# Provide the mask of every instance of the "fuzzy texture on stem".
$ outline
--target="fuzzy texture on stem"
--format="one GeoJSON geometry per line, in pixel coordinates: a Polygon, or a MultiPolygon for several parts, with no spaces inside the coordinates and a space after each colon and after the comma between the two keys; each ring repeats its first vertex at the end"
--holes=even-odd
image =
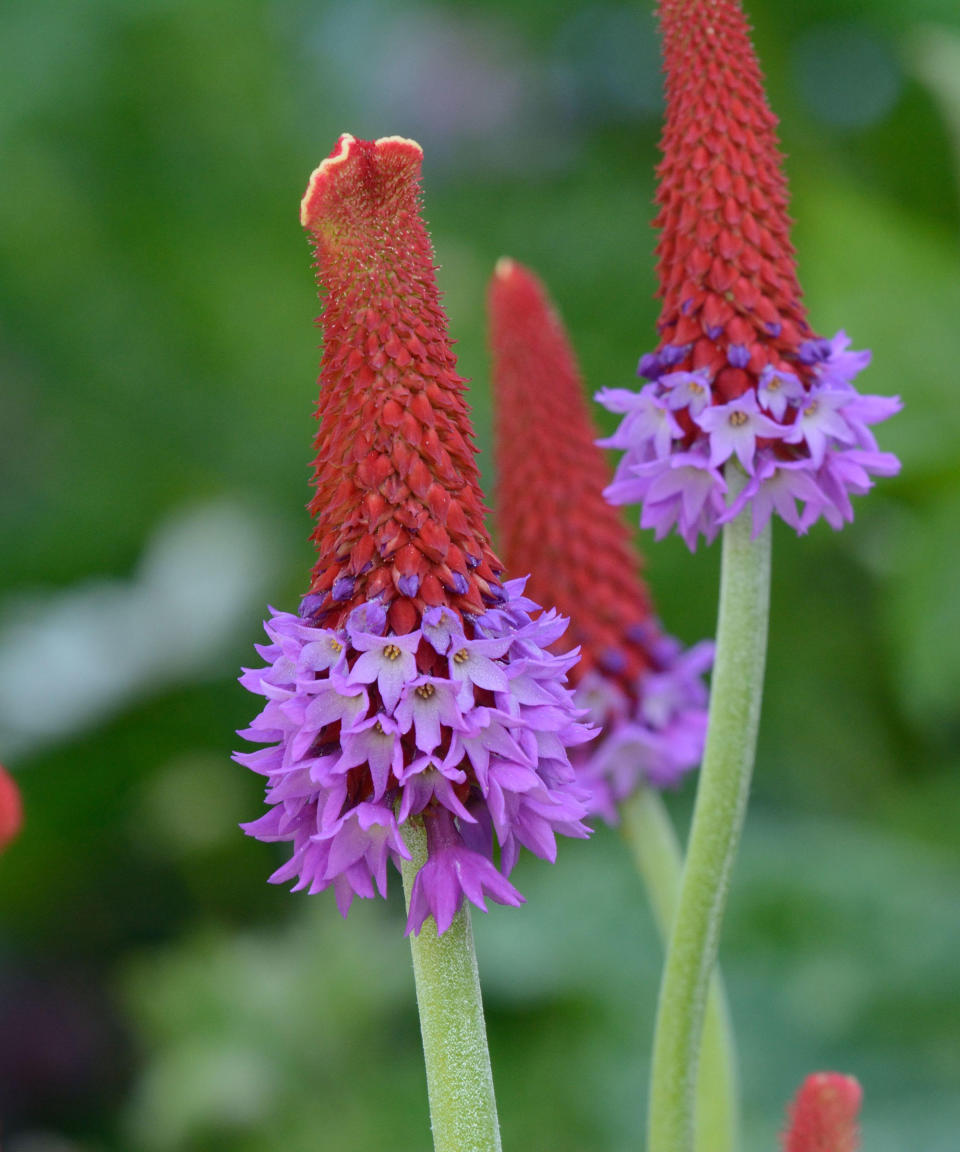
{"type": "Polygon", "coordinates": [[[862,1088],[855,1078],[831,1072],[822,1072],[808,1076],[797,1093],[789,1108],[787,1127],[782,1136],[783,1152],[856,1152],[860,1145],[857,1119],[862,1101],[862,1088]]]}
{"type": "MultiPolygon", "coordinates": [[[[704,1020],[699,1073],[697,1079],[695,1152],[735,1152],[739,1145],[739,1090],[735,1041],[726,994],[718,965],[711,975],[704,1020]]],[[[622,831],[633,855],[649,896],[658,930],[665,947],[668,943],[680,892],[683,864],[682,850],[660,794],[651,788],[642,787],[622,805],[622,831]]]]}
{"type": "MultiPolygon", "coordinates": [[[[769,608],[770,564],[770,525],[752,540],[749,512],[744,512],[723,527],[720,597],[707,738],[687,850],[680,896],[660,988],[651,1077],[648,1152],[691,1152],[693,1147],[695,1090],[707,989],[716,960],[720,929],[735,857],[746,809],[760,715],[769,608]]],[[[733,494],[737,493],[747,479],[734,464],[725,470],[733,494]]]]}
{"type": "Polygon", "coordinates": [[[786,183],[773,114],[764,96],[763,79],[739,0],[662,0],[659,9],[666,77],[666,113],[657,197],[659,295],[662,301],[657,349],[641,358],[637,374],[648,381],[640,391],[605,389],[597,399],[625,418],[607,444],[625,451],[607,497],[614,503],[642,503],[641,523],[661,537],[675,527],[692,550],[701,534],[710,542],[722,525],[750,506],[756,535],[776,512],[801,534],[822,516],[836,529],[853,518],[850,496],[868,491],[874,475],[889,476],[900,470],[895,455],[879,451],[870,427],[900,410],[899,399],[859,395],[851,381],[870,360],[870,352],[851,352],[844,331],[827,341],[810,329],[802,302],[789,230],[786,183]],[[750,478],[735,501],[728,501],[722,465],[735,456],[750,478]]]}
{"type": "Polygon", "coordinates": [[[267,815],[243,827],[260,840],[293,842],[293,857],[270,878],[314,893],[332,886],[343,915],[355,897],[386,895],[387,867],[410,857],[400,829],[413,815],[423,819],[428,855],[411,892],[406,932],[417,932],[429,916],[443,934],[466,899],[484,910],[486,898],[514,906],[524,899],[508,879],[522,845],[546,860],[556,857],[556,834],[585,837],[586,791],[576,782],[566,750],[591,738],[564,680],[577,655],[549,653],[567,622],[523,596],[523,579],[506,581],[486,530],[469,413],[438,293],[430,243],[420,212],[421,148],[395,136],[370,143],[345,135],[311,177],[300,211],[313,241],[322,296],[324,338],[313,483],[317,563],[297,615],[275,611],[265,627],[271,643],[257,648],[267,666],[245,671],[241,683],[268,703],[242,736],[268,746],[235,759],[266,777],[267,815]]]}
{"type": "Polygon", "coordinates": [[[556,645],[557,652],[578,644],[582,657],[570,674],[578,702],[603,731],[596,741],[575,751],[570,758],[581,782],[591,790],[590,810],[614,824],[618,806],[640,783],[673,788],[700,762],[706,725],[706,692],[700,677],[712,660],[712,645],[704,642],[687,651],[661,629],[625,524],[601,494],[610,477],[583,391],[574,354],[561,320],[536,276],[507,257],[498,262],[489,290],[497,474],[497,518],[504,558],[510,570],[531,572],[527,588],[534,599],[553,604],[571,620],[568,632],[556,645]]]}
{"type": "MultiPolygon", "coordinates": [[[[433,924],[427,924],[419,934],[410,937],[427,1079],[434,1152],[499,1152],[501,1145],[469,908],[463,904],[445,933],[439,936],[433,924]]],[[[403,831],[411,859],[402,862],[403,885],[409,907],[419,871],[428,860],[427,834],[420,819],[410,820],[403,831]]]]}

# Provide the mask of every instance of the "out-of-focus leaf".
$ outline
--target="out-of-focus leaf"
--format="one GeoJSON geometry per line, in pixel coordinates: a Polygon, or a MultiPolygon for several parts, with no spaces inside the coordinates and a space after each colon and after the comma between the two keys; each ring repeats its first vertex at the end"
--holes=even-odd
{"type": "Polygon", "coordinates": [[[960,736],[960,618],[960,598],[957,593],[957,575],[960,571],[960,487],[953,486],[898,524],[894,576],[884,605],[894,657],[892,665],[896,686],[904,708],[935,745],[944,745],[960,736]]]}

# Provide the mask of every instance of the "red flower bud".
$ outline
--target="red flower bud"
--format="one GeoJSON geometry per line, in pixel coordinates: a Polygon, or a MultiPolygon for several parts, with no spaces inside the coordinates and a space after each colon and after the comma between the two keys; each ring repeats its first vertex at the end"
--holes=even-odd
{"type": "Polygon", "coordinates": [[[855,1152],[859,1147],[859,1135],[857,1119],[862,1100],[862,1088],[855,1078],[831,1072],[823,1072],[808,1076],[797,1093],[789,1109],[788,1126],[783,1135],[783,1152],[855,1152]]]}

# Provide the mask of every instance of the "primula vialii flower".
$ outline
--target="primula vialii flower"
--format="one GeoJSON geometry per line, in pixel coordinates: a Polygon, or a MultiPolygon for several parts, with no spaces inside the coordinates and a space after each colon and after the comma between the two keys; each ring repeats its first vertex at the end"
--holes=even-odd
{"type": "Polygon", "coordinates": [[[859,1147],[859,1134],[857,1120],[862,1100],[862,1089],[855,1078],[835,1073],[818,1073],[807,1077],[790,1106],[787,1128],[782,1137],[783,1152],[856,1152],[859,1147]]]}
{"type": "Polygon", "coordinates": [[[267,777],[268,813],[245,829],[262,840],[293,841],[293,857],[270,878],[314,893],[332,886],[344,915],[354,898],[385,894],[387,862],[409,857],[401,826],[413,816],[424,820],[429,854],[412,890],[407,930],[417,932],[429,914],[443,933],[465,897],[483,909],[485,897],[514,906],[523,899],[508,879],[521,845],[553,860],[556,833],[584,837],[585,791],[576,783],[565,749],[590,739],[564,679],[577,656],[548,653],[566,622],[525,598],[522,579],[504,582],[486,531],[468,410],[441,308],[429,240],[420,213],[420,147],[395,136],[368,143],[345,135],[312,176],[302,204],[302,220],[314,241],[319,284],[326,297],[312,504],[318,560],[298,615],[276,612],[265,626],[271,643],[258,649],[268,667],[245,672],[241,682],[268,702],[244,736],[270,746],[236,759],[267,777]]]}
{"type": "Polygon", "coordinates": [[[701,532],[710,542],[721,525],[752,504],[754,532],[760,532],[774,511],[801,533],[822,516],[836,529],[853,518],[850,496],[868,491],[872,475],[894,475],[900,467],[895,456],[879,451],[870,427],[900,410],[899,399],[859,395],[851,381],[870,361],[869,351],[852,352],[845,332],[824,340],[810,329],[802,303],[789,231],[786,187],[772,113],[765,99],[761,74],[738,0],[662,0],[659,10],[665,63],[667,108],[657,199],[659,297],[662,301],[657,349],[641,358],[637,374],[649,381],[639,392],[608,388],[597,397],[610,410],[625,415],[619,430],[605,443],[625,451],[607,495],[614,504],[642,502],[641,524],[662,537],[674,527],[693,549],[701,532]],[[734,458],[747,474],[749,482],[728,508],[724,467],[734,458]]]}
{"type": "Polygon", "coordinates": [[[686,652],[660,629],[641,579],[626,527],[601,493],[610,478],[581,387],[574,356],[561,323],[538,280],[524,267],[504,258],[497,265],[489,296],[497,421],[498,517],[505,560],[511,570],[530,571],[529,591],[535,599],[554,604],[572,621],[569,635],[559,645],[579,644],[582,658],[571,672],[577,700],[604,731],[598,741],[576,751],[572,760],[580,778],[591,790],[591,810],[613,822],[617,806],[642,780],[657,787],[672,786],[700,760],[706,726],[706,691],[699,677],[711,662],[712,646],[705,642],[686,652]]]}

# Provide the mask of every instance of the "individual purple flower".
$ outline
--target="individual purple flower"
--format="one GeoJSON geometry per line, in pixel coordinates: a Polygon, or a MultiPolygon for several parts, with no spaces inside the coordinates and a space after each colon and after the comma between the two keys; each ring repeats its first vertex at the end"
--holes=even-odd
{"type": "Polygon", "coordinates": [[[403,768],[403,749],[400,726],[398,720],[380,712],[345,730],[341,728],[340,740],[341,754],[338,765],[340,772],[368,764],[373,786],[372,800],[376,802],[382,798],[391,776],[399,778],[403,768]]]}
{"type": "Polygon", "coordinates": [[[665,397],[668,407],[673,410],[687,409],[691,417],[696,417],[711,401],[709,372],[701,370],[693,372],[673,372],[661,377],[660,384],[668,389],[665,397]]]}
{"type": "Polygon", "coordinates": [[[395,713],[401,732],[407,732],[414,727],[416,748],[422,752],[431,753],[441,742],[443,726],[454,729],[462,723],[462,714],[458,705],[458,686],[445,678],[430,676],[419,676],[406,687],[395,713]]]}
{"type": "Polygon", "coordinates": [[[392,855],[405,855],[405,849],[393,814],[379,805],[371,803],[360,803],[348,811],[328,828],[313,837],[314,842],[329,842],[325,879],[332,879],[362,861],[374,880],[381,896],[386,896],[387,862],[392,855]]]}
{"type": "Polygon", "coordinates": [[[761,373],[758,382],[757,396],[761,406],[769,411],[775,420],[782,422],[787,410],[788,404],[794,403],[803,397],[804,389],[798,377],[794,374],[768,365],[761,373]]]}
{"type": "Polygon", "coordinates": [[[821,514],[825,514],[830,502],[804,461],[783,462],[778,465],[772,458],[760,460],[755,475],[723,515],[723,522],[733,519],[748,503],[752,508],[753,534],[758,535],[769,521],[774,511],[800,534],[805,534],[809,527],[821,514]],[[797,506],[798,501],[804,504],[805,510],[801,516],[797,506]]]}
{"type": "Polygon", "coordinates": [[[349,683],[368,684],[376,683],[385,708],[391,713],[396,706],[405,685],[415,680],[418,674],[415,655],[420,643],[421,632],[417,631],[403,636],[396,635],[376,636],[354,630],[350,637],[353,648],[361,653],[351,670],[349,676],[349,683]]]}
{"type": "Polygon", "coordinates": [[[445,932],[452,922],[464,895],[475,905],[486,911],[485,896],[501,904],[519,906],[525,899],[510,882],[499,872],[485,855],[467,848],[453,826],[451,818],[441,818],[428,825],[428,860],[416,877],[411,894],[409,914],[409,930],[418,933],[426,917],[433,914],[439,934],[445,932]]]}
{"type": "Polygon", "coordinates": [[[835,530],[853,519],[853,510],[850,495],[864,495],[872,486],[872,475],[889,476],[899,473],[899,461],[893,454],[859,449],[852,449],[842,453],[828,453],[817,475],[818,485],[828,498],[823,509],[823,516],[835,530]]]}
{"type": "Polygon", "coordinates": [[[467,642],[449,654],[449,673],[452,679],[462,684],[461,694],[468,703],[472,702],[477,690],[487,690],[497,692],[509,692],[509,683],[502,665],[497,663],[510,645],[501,639],[481,639],[467,642]]]}
{"type": "Polygon", "coordinates": [[[818,388],[807,393],[797,406],[795,421],[782,435],[786,444],[805,443],[813,468],[819,468],[829,447],[833,445],[851,446],[857,439],[842,411],[851,403],[851,393],[818,388]]]}
{"type": "Polygon", "coordinates": [[[827,387],[838,387],[851,386],[852,379],[869,365],[872,357],[871,350],[847,351],[851,342],[845,331],[841,330],[830,340],[823,340],[821,353],[813,359],[814,373],[818,380],[827,387]]]}
{"type": "Polygon", "coordinates": [[[709,433],[710,449],[709,463],[711,468],[717,468],[735,454],[746,472],[753,475],[757,438],[784,438],[784,429],[760,412],[756,395],[752,392],[748,392],[725,404],[718,404],[703,410],[695,419],[700,428],[709,433]]]}
{"type": "Polygon", "coordinates": [[[669,454],[673,440],[682,437],[682,430],[669,408],[666,398],[657,395],[657,385],[649,385],[636,394],[623,389],[605,389],[597,396],[614,411],[624,411],[626,415],[619,429],[610,437],[600,442],[602,446],[617,448],[633,446],[646,458],[663,458],[669,454]]]}
{"type": "MultiPolygon", "coordinates": [[[[708,456],[702,450],[674,455],[652,465],[638,465],[633,470],[648,479],[643,501],[640,526],[654,529],[657,540],[661,539],[674,527],[693,550],[698,534],[704,534],[709,542],[716,533],[724,507],[726,483],[721,473],[711,466],[708,456]]],[[[614,484],[603,491],[609,497],[614,484]]]]}

